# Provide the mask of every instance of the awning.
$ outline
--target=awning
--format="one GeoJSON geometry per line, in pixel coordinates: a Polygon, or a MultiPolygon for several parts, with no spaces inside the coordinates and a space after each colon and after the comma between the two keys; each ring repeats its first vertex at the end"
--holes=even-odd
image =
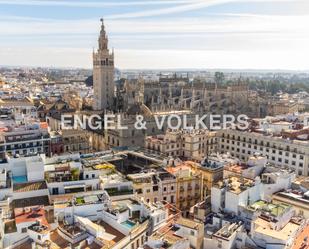
{"type": "Polygon", "coordinates": [[[79,188],[84,188],[85,186],[85,184],[77,184],[79,185],[74,185],[64,186],[64,189],[68,189],[79,188]]]}

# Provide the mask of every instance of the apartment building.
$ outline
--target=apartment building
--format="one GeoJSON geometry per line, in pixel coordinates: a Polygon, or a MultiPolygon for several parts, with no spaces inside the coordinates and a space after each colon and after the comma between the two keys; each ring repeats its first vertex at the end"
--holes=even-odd
{"type": "Polygon", "coordinates": [[[303,217],[307,219],[309,219],[309,192],[303,193],[300,191],[290,191],[284,190],[286,191],[281,191],[276,193],[272,195],[272,201],[275,203],[282,203],[287,205],[291,205],[294,210],[295,210],[295,214],[303,217]]]}
{"type": "Polygon", "coordinates": [[[89,152],[90,148],[88,138],[86,131],[82,130],[74,130],[69,129],[67,130],[62,130],[58,132],[52,131],[54,132],[50,132],[51,140],[51,154],[54,155],[58,155],[64,153],[69,153],[76,152],[85,153],[89,152]]]}
{"type": "Polygon", "coordinates": [[[149,172],[143,172],[135,174],[130,174],[126,177],[133,182],[133,188],[136,195],[142,198],[147,202],[155,203],[159,201],[165,201],[174,204],[176,203],[176,197],[177,189],[176,178],[174,175],[163,169],[154,170],[154,169],[149,172]]]}
{"type": "MultiPolygon", "coordinates": [[[[270,202],[274,193],[291,188],[291,184],[295,178],[295,173],[289,170],[284,170],[279,168],[271,167],[262,168],[262,171],[259,165],[242,168],[242,173],[232,174],[228,175],[228,177],[216,183],[211,190],[211,199],[212,211],[217,213],[222,211],[240,216],[244,215],[243,209],[257,201],[262,200],[268,201],[270,202]],[[248,174],[249,171],[252,174],[248,174]]],[[[231,165],[232,170],[236,168],[236,165],[231,165]]]]}
{"type": "Polygon", "coordinates": [[[276,212],[271,212],[264,211],[253,220],[251,227],[251,234],[250,236],[251,240],[256,247],[267,248],[273,247],[275,244],[277,248],[293,248],[293,246],[302,232],[307,226],[307,222],[303,218],[295,217],[293,211],[289,208],[285,209],[281,209],[276,212]]]}
{"type": "Polygon", "coordinates": [[[191,159],[196,160],[200,160],[207,155],[217,150],[217,143],[216,132],[212,132],[205,130],[200,129],[198,130],[180,130],[174,131],[168,130],[164,135],[148,136],[145,141],[145,148],[167,156],[182,157],[191,159]]]}
{"type": "Polygon", "coordinates": [[[190,166],[191,162],[184,162],[176,166],[170,166],[165,169],[176,177],[176,207],[182,211],[183,216],[188,216],[190,208],[198,202],[202,200],[203,186],[203,181],[199,174],[193,171],[190,166]]]}
{"type": "Polygon", "coordinates": [[[33,155],[41,153],[48,155],[50,154],[50,137],[45,124],[38,124],[38,126],[34,125],[33,128],[27,127],[22,127],[6,131],[0,133],[0,153],[3,157],[5,153],[13,156],[18,155],[22,155],[26,156],[29,155],[33,155]]]}
{"type": "Polygon", "coordinates": [[[258,153],[267,157],[269,163],[285,168],[293,169],[298,175],[309,175],[309,144],[307,140],[291,139],[287,136],[274,136],[270,134],[237,130],[235,129],[224,129],[217,132],[220,152],[223,153],[229,152],[233,156],[240,158],[243,161],[247,161],[249,157],[257,153],[258,153]]]}
{"type": "Polygon", "coordinates": [[[288,99],[286,100],[273,101],[270,105],[269,108],[269,113],[273,115],[278,115],[283,114],[294,113],[302,110],[301,106],[300,104],[294,101],[288,99]]]}
{"type": "Polygon", "coordinates": [[[176,249],[186,249],[190,248],[197,249],[203,249],[204,228],[204,224],[200,222],[191,220],[181,217],[177,216],[174,220],[168,223],[150,236],[146,244],[147,248],[154,249],[159,248],[176,249]]]}
{"type": "Polygon", "coordinates": [[[223,226],[218,228],[219,229],[214,229],[214,231],[209,234],[205,234],[204,243],[204,249],[214,249],[221,248],[221,249],[240,248],[244,245],[244,241],[242,239],[244,232],[244,227],[242,223],[241,222],[229,223],[231,222],[226,222],[223,226]]]}

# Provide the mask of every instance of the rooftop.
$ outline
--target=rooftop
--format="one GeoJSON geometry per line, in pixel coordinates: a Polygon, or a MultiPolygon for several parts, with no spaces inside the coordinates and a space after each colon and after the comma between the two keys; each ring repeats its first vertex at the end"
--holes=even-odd
{"type": "Polygon", "coordinates": [[[47,186],[45,181],[39,181],[35,182],[19,183],[14,183],[13,186],[13,191],[16,192],[23,192],[34,191],[43,189],[47,189],[47,186]]]}
{"type": "MultiPolygon", "coordinates": [[[[308,197],[304,194],[303,193],[294,191],[294,192],[283,191],[281,192],[280,192],[273,194],[274,199],[275,198],[277,197],[286,198],[292,201],[299,202],[305,205],[309,210],[309,197],[308,197]]],[[[309,192],[308,195],[309,196],[309,192]]]]}
{"type": "Polygon", "coordinates": [[[284,204],[275,204],[266,202],[262,200],[258,201],[247,207],[250,209],[254,211],[258,211],[258,210],[266,212],[275,217],[280,216],[285,213],[285,212],[291,208],[291,206],[284,204]]]}
{"type": "Polygon", "coordinates": [[[49,203],[49,198],[46,194],[46,196],[41,196],[31,197],[20,199],[14,199],[10,205],[13,208],[22,208],[32,206],[42,205],[45,206],[51,205],[49,203]]]}
{"type": "Polygon", "coordinates": [[[114,236],[113,241],[115,243],[117,243],[125,237],[125,235],[121,233],[121,232],[117,230],[113,227],[107,223],[101,220],[97,223],[104,228],[106,233],[110,234],[114,236]]]}
{"type": "Polygon", "coordinates": [[[253,186],[254,186],[254,180],[238,176],[228,176],[230,177],[224,180],[225,181],[220,181],[215,184],[214,186],[219,188],[221,189],[227,187],[228,191],[232,192],[233,193],[238,194],[244,191],[253,186]]]}
{"type": "Polygon", "coordinates": [[[167,245],[172,245],[178,242],[182,241],[186,241],[188,239],[178,236],[180,235],[176,235],[176,233],[179,229],[174,224],[170,223],[165,226],[159,229],[158,231],[151,235],[150,239],[159,240],[167,244],[166,246],[161,248],[169,248],[167,245]]]}
{"type": "MultiPolygon", "coordinates": [[[[56,249],[69,248],[71,245],[72,244],[68,241],[64,239],[58,234],[57,230],[55,230],[51,232],[50,239],[52,243],[53,247],[51,248],[56,249]]],[[[80,248],[82,249],[101,249],[101,246],[100,246],[94,242],[89,245],[86,242],[85,245],[80,248]]],[[[75,246],[79,246],[77,245],[72,245],[75,249],[75,246]]]]}
{"type": "Polygon", "coordinates": [[[20,208],[16,208],[14,209],[15,219],[16,224],[30,222],[35,222],[39,221],[41,225],[43,225],[47,227],[49,227],[49,224],[47,220],[45,215],[45,211],[43,206],[32,206],[34,207],[20,208]]]}
{"type": "Polygon", "coordinates": [[[213,236],[222,238],[222,239],[226,240],[230,238],[233,234],[233,233],[239,229],[242,224],[243,223],[234,223],[230,224],[228,223],[223,226],[223,227],[213,234],[213,236]]]}
{"type": "Polygon", "coordinates": [[[199,229],[199,227],[202,223],[188,219],[180,217],[180,218],[177,219],[176,224],[192,229],[199,229]]]}
{"type": "Polygon", "coordinates": [[[255,232],[281,240],[287,241],[289,239],[293,236],[294,236],[297,231],[300,227],[300,225],[290,221],[280,230],[276,230],[272,229],[270,222],[266,220],[261,218],[257,218],[254,222],[253,220],[255,227],[255,232]]]}

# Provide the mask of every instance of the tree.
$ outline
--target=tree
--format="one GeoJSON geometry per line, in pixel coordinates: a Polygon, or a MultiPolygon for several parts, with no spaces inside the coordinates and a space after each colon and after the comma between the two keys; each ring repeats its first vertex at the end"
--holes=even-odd
{"type": "Polygon", "coordinates": [[[225,77],[223,72],[215,72],[215,76],[214,77],[215,83],[220,84],[222,84],[224,81],[225,77]]]}

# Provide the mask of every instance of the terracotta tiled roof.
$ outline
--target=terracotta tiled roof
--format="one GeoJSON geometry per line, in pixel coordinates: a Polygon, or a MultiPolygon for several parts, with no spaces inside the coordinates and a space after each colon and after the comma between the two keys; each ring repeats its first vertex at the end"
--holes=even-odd
{"type": "Polygon", "coordinates": [[[34,222],[39,221],[40,223],[41,224],[46,226],[49,227],[49,224],[46,219],[45,215],[45,211],[43,206],[32,206],[34,207],[22,208],[16,208],[14,211],[15,216],[15,220],[16,224],[18,224],[28,222],[34,222]]]}
{"type": "Polygon", "coordinates": [[[14,184],[13,187],[13,191],[16,192],[25,192],[39,190],[43,189],[47,189],[47,186],[45,181],[39,181],[37,182],[32,182],[22,183],[14,184]]]}

